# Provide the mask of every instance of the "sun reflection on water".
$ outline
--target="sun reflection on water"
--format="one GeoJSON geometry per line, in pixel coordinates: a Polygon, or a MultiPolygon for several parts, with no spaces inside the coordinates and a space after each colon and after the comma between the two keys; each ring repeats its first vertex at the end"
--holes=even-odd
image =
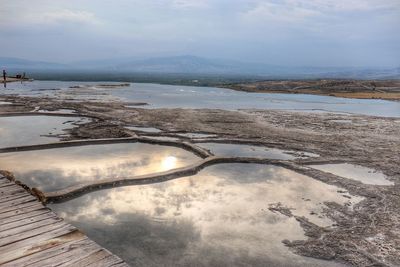
{"type": "MultiPolygon", "coordinates": [[[[311,222],[321,226],[330,226],[333,222],[323,215],[324,201],[333,201],[343,205],[356,203],[361,200],[356,197],[349,198],[348,194],[338,192],[339,188],[280,167],[265,165],[247,164],[222,164],[204,169],[199,174],[162,183],[137,186],[129,186],[109,189],[91,193],[63,203],[49,205],[58,214],[83,230],[88,236],[115,253],[133,265],[154,266],[211,266],[204,256],[210,253],[210,261],[222,263],[218,266],[232,266],[234,262],[241,261],[247,266],[254,266],[261,262],[263,266],[337,266],[293,255],[282,243],[282,239],[297,240],[307,239],[297,219],[268,210],[269,204],[279,202],[290,208],[293,214],[306,217],[311,222]]],[[[171,166],[176,161],[170,154],[162,159],[166,167],[171,166]]]]}
{"type": "Polygon", "coordinates": [[[168,156],[162,159],[162,164],[161,164],[163,169],[165,170],[169,170],[175,168],[177,164],[177,158],[173,156],[168,156]]]}
{"type": "Polygon", "coordinates": [[[171,169],[178,168],[191,164],[200,158],[187,151],[173,147],[144,144],[136,144],[124,144],[96,145],[44,150],[13,153],[5,153],[0,155],[0,169],[4,169],[12,171],[16,176],[20,180],[31,187],[36,187],[46,192],[56,190],[82,182],[91,181],[108,178],[121,177],[130,177],[141,175],[166,171],[171,169]]]}

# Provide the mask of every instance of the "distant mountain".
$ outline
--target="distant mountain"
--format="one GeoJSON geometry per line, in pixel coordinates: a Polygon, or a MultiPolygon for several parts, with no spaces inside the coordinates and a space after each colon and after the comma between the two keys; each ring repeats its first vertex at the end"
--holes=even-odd
{"type": "Polygon", "coordinates": [[[297,79],[324,78],[347,78],[370,79],[400,79],[400,68],[367,68],[345,67],[289,67],[258,63],[241,62],[237,61],[221,59],[211,59],[187,55],[185,56],[159,57],[143,59],[131,58],[108,59],[88,61],[81,61],[68,64],[62,64],[47,62],[35,61],[5,57],[0,57],[0,67],[6,68],[11,70],[26,71],[53,71],[84,72],[129,73],[170,74],[214,75],[235,75],[282,79],[289,78],[297,79]]]}
{"type": "Polygon", "coordinates": [[[211,59],[188,55],[183,56],[159,57],[152,58],[124,60],[124,59],[104,61],[90,61],[75,63],[83,68],[90,68],[114,70],[115,71],[153,73],[171,73],[194,74],[248,74],[255,75],[271,73],[279,73],[290,72],[290,68],[265,64],[241,62],[237,61],[221,59],[211,59]],[[94,65],[99,62],[101,64],[94,65]]]}
{"type": "Polygon", "coordinates": [[[40,69],[44,70],[49,69],[49,70],[58,69],[62,69],[69,68],[69,66],[64,64],[53,63],[49,62],[35,61],[16,58],[6,57],[0,57],[0,68],[7,69],[23,71],[25,70],[40,69]]]}
{"type": "Polygon", "coordinates": [[[125,70],[143,72],[154,72],[163,73],[167,72],[178,73],[203,73],[207,74],[214,73],[229,73],[233,72],[237,70],[237,66],[233,64],[228,64],[224,62],[220,62],[216,60],[212,60],[193,56],[179,56],[175,57],[167,57],[153,58],[134,61],[128,63],[120,64],[114,67],[118,70],[125,70]]]}

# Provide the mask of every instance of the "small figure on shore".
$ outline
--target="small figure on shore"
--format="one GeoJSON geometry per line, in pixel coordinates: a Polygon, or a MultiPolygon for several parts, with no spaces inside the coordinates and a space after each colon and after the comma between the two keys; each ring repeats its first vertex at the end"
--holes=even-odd
{"type": "Polygon", "coordinates": [[[4,86],[6,89],[6,79],[7,75],[6,70],[3,69],[3,76],[4,86]]]}

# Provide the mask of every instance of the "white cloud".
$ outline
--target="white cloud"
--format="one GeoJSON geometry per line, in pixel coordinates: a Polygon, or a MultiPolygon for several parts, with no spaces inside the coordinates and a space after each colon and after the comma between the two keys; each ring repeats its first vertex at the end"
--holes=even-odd
{"type": "Polygon", "coordinates": [[[297,23],[308,18],[320,15],[320,12],[316,10],[305,8],[300,5],[288,5],[280,3],[268,2],[258,3],[258,5],[252,9],[247,11],[242,14],[245,20],[257,22],[262,21],[290,22],[294,22],[297,23]]]}
{"type": "Polygon", "coordinates": [[[339,25],[350,20],[352,16],[361,16],[365,18],[369,17],[372,20],[377,17],[385,16],[386,17],[400,17],[400,0],[309,0],[247,0],[251,5],[247,10],[243,10],[240,17],[245,21],[254,25],[262,23],[277,24],[277,23],[290,24],[299,27],[314,28],[321,24],[326,24],[339,25]]]}
{"type": "Polygon", "coordinates": [[[99,21],[94,14],[86,11],[77,11],[66,9],[61,9],[63,10],[58,10],[50,12],[44,13],[44,14],[40,16],[36,16],[37,22],[54,23],[62,23],[66,22],[68,23],[91,24],[95,24],[99,23],[99,21]]]}
{"type": "Polygon", "coordinates": [[[255,10],[262,7],[279,8],[287,10],[296,10],[302,13],[306,11],[310,12],[327,12],[325,13],[334,12],[359,11],[361,12],[366,11],[374,11],[386,9],[387,10],[400,10],[400,0],[255,0],[251,1],[255,6],[255,10]]]}
{"type": "Polygon", "coordinates": [[[286,4],[293,5],[302,6],[313,9],[336,11],[370,11],[384,9],[394,9],[392,8],[399,9],[400,7],[400,2],[397,0],[285,0],[286,4]]]}
{"type": "Polygon", "coordinates": [[[173,0],[172,2],[172,6],[175,8],[205,8],[209,6],[208,0],[173,0]]]}
{"type": "Polygon", "coordinates": [[[45,8],[41,6],[23,6],[20,8],[10,4],[9,6],[5,6],[4,10],[0,10],[0,24],[7,27],[42,26],[50,26],[62,24],[74,24],[89,25],[100,24],[100,20],[94,15],[96,14],[83,10],[77,10],[65,8],[53,8],[51,7],[45,8]]]}

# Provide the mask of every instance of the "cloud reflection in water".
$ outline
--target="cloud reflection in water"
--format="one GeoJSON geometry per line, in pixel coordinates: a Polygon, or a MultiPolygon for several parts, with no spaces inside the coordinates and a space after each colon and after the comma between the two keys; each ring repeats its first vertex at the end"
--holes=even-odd
{"type": "Polygon", "coordinates": [[[66,134],[65,130],[73,128],[75,123],[85,123],[91,121],[86,118],[67,117],[47,116],[12,116],[8,117],[0,117],[0,147],[20,146],[27,145],[41,144],[55,142],[59,139],[51,136],[62,134],[66,134]]]}
{"type": "Polygon", "coordinates": [[[190,164],[200,159],[198,157],[189,152],[179,148],[164,146],[135,143],[122,144],[94,145],[85,146],[12,153],[0,154],[0,169],[12,171],[18,179],[32,187],[37,187],[45,192],[56,190],[82,182],[114,177],[127,177],[164,171],[174,168],[182,167],[190,164]]]}
{"type": "MultiPolygon", "coordinates": [[[[134,265],[158,266],[231,266],[235,265],[248,266],[337,266],[338,264],[301,257],[293,254],[280,242],[284,239],[296,240],[305,238],[303,231],[296,220],[268,210],[269,204],[279,202],[294,209],[293,214],[308,217],[311,221],[321,225],[330,225],[332,221],[322,216],[310,215],[311,210],[321,215],[324,201],[335,201],[341,204],[350,201],[337,191],[339,189],[280,167],[251,164],[222,164],[207,168],[195,176],[173,180],[164,183],[140,186],[131,186],[94,192],[64,203],[50,205],[60,215],[79,227],[93,239],[134,265]]],[[[356,198],[353,202],[360,200],[356,198]]]]}

